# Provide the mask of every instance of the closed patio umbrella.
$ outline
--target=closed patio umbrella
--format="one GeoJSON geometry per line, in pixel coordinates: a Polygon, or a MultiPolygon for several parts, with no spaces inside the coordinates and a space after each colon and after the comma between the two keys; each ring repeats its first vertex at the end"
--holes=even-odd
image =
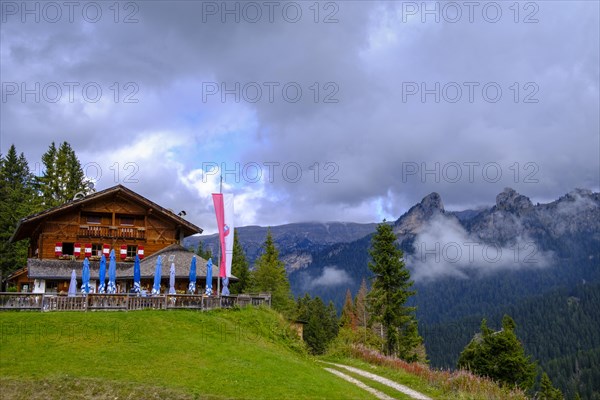
{"type": "Polygon", "coordinates": [[[82,283],[81,290],[83,294],[89,294],[90,289],[89,284],[90,276],[89,261],[87,257],[86,257],[83,262],[82,277],[82,283]]]}
{"type": "Polygon", "coordinates": [[[225,277],[222,279],[223,286],[221,294],[224,296],[229,296],[230,294],[230,292],[228,288],[229,280],[229,278],[225,277]]]}
{"type": "Polygon", "coordinates": [[[207,265],[206,280],[206,285],[205,294],[210,296],[211,294],[212,296],[212,258],[209,258],[207,265]]]}
{"type": "Polygon", "coordinates": [[[77,286],[76,273],[74,269],[72,271],[70,283],[68,291],[68,295],[69,297],[73,297],[76,296],[77,292],[77,286]]]}
{"type": "Polygon", "coordinates": [[[175,268],[174,263],[172,263],[170,268],[169,281],[170,288],[169,289],[169,294],[176,294],[175,285],[175,268]]]}
{"type": "Polygon", "coordinates": [[[140,262],[138,255],[135,256],[134,265],[134,285],[133,289],[135,293],[140,293],[141,287],[141,282],[140,284],[141,279],[140,262]]]}
{"type": "Polygon", "coordinates": [[[189,281],[188,292],[190,294],[194,294],[196,289],[197,272],[196,269],[197,269],[196,264],[196,258],[197,257],[193,256],[191,261],[189,277],[190,283],[189,281]]]}
{"type": "Polygon", "coordinates": [[[98,293],[105,293],[106,270],[106,258],[104,254],[103,253],[100,260],[99,273],[99,284],[98,293]]]}
{"type": "Polygon", "coordinates": [[[107,289],[107,293],[112,294],[116,293],[116,287],[115,283],[116,279],[116,258],[114,249],[112,249],[110,253],[109,270],[109,280],[107,289]]]}
{"type": "Polygon", "coordinates": [[[162,264],[161,256],[157,257],[156,265],[153,288],[151,294],[156,295],[160,294],[161,271],[161,262],[162,264]]]}

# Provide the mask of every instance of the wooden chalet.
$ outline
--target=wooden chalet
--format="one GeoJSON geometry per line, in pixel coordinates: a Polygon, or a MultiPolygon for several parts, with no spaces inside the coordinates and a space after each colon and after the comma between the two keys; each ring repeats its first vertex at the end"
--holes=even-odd
{"type": "MultiPolygon", "coordinates": [[[[172,212],[121,185],[118,185],[29,216],[20,221],[11,241],[30,239],[27,266],[13,273],[9,278],[18,285],[18,291],[32,291],[38,293],[51,293],[67,291],[72,270],[75,270],[80,284],[82,265],[85,256],[90,260],[91,286],[94,291],[98,273],[100,256],[104,254],[108,258],[110,251],[114,249],[117,256],[117,285],[119,293],[127,292],[133,285],[133,261],[136,255],[141,258],[142,286],[150,284],[154,276],[156,257],[162,253],[162,275],[168,288],[169,269],[172,262],[176,267],[176,288],[183,291],[187,287],[190,261],[193,254],[180,246],[185,236],[201,233],[202,229],[172,212]]],[[[206,261],[197,256],[198,288],[202,288],[201,284],[206,272],[206,261]]]]}

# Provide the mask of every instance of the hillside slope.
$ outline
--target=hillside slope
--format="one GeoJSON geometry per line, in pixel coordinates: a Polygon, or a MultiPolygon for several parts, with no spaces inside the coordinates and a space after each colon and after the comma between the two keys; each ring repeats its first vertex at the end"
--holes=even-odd
{"type": "Polygon", "coordinates": [[[303,352],[301,343],[278,314],[270,310],[250,309],[206,312],[178,311],[150,311],[128,312],[0,313],[2,336],[0,343],[0,381],[3,399],[61,398],[72,399],[84,397],[97,399],[138,398],[189,399],[193,398],[282,399],[341,398],[368,399],[372,397],[366,392],[324,372],[322,366],[303,352]],[[37,388],[40,392],[31,392],[31,388],[37,388]]]}

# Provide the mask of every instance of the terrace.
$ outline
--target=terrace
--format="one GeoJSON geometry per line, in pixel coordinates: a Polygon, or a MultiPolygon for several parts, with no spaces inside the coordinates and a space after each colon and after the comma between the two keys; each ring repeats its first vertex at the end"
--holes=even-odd
{"type": "Polygon", "coordinates": [[[143,296],[129,293],[111,294],[105,294],[91,293],[87,295],[66,296],[50,294],[30,293],[0,292],[0,310],[39,311],[100,311],[121,310],[126,311],[150,309],[160,310],[179,309],[212,310],[212,309],[253,306],[271,306],[271,299],[270,294],[256,294],[225,296],[192,295],[186,294],[143,296]]]}

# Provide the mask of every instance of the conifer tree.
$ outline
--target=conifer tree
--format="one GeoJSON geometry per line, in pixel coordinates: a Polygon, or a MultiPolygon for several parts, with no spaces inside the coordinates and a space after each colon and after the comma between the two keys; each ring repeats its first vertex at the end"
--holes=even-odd
{"type": "Polygon", "coordinates": [[[342,328],[346,328],[354,330],[357,326],[357,319],[355,311],[351,293],[349,287],[346,293],[345,301],[343,307],[340,321],[340,325],[342,328]]]}
{"type": "Polygon", "coordinates": [[[28,239],[11,244],[9,241],[21,219],[39,210],[39,206],[35,200],[35,193],[33,185],[33,176],[30,171],[27,161],[23,153],[18,156],[15,146],[12,145],[5,157],[0,156],[0,281],[13,271],[26,265],[28,244],[28,239]]]}
{"type": "Polygon", "coordinates": [[[92,186],[85,176],[75,153],[68,142],[63,142],[58,149],[53,141],[48,150],[42,157],[42,161],[44,168],[44,175],[37,178],[37,186],[42,198],[43,206],[47,208],[63,204],[74,199],[76,194],[81,193],[85,195],[89,194],[93,191],[92,186]]]}
{"type": "Polygon", "coordinates": [[[356,315],[356,323],[358,327],[366,328],[368,325],[369,316],[367,304],[367,299],[368,291],[365,277],[363,278],[358,292],[355,298],[354,308],[356,315]]]}
{"type": "Polygon", "coordinates": [[[542,375],[540,385],[540,390],[537,397],[541,400],[563,400],[563,395],[560,389],[555,388],[547,374],[544,372],[542,375]]]}
{"type": "Polygon", "coordinates": [[[372,312],[371,319],[381,323],[386,335],[384,352],[388,355],[405,355],[411,353],[416,345],[422,341],[416,330],[415,307],[410,307],[406,305],[408,298],[417,293],[411,289],[413,283],[410,279],[410,273],[402,260],[403,252],[395,246],[396,237],[390,225],[384,220],[377,228],[376,234],[373,236],[369,253],[372,260],[368,265],[375,276],[371,291],[368,296],[370,307],[372,312]]]}
{"type": "Polygon", "coordinates": [[[296,319],[297,319],[303,322],[308,322],[310,314],[310,308],[311,298],[309,294],[305,293],[304,297],[298,297],[296,307],[296,319]]]}
{"type": "Polygon", "coordinates": [[[327,318],[327,311],[320,297],[317,296],[309,302],[309,309],[308,322],[305,327],[304,332],[304,339],[310,350],[314,354],[323,354],[326,349],[328,337],[326,330],[325,322],[327,318]]]}
{"type": "Polygon", "coordinates": [[[476,374],[489,377],[511,387],[517,386],[522,389],[528,390],[533,386],[536,373],[536,364],[530,360],[530,357],[526,356],[523,349],[514,332],[516,325],[510,316],[504,315],[502,322],[502,330],[495,332],[488,328],[485,318],[482,322],[480,330],[466,347],[460,355],[457,367],[469,370],[476,374]]]}
{"type": "Polygon", "coordinates": [[[271,293],[271,303],[273,308],[289,316],[293,313],[294,304],[288,279],[283,263],[279,258],[279,253],[275,246],[270,229],[268,229],[266,240],[263,246],[264,250],[263,254],[257,259],[255,268],[251,274],[251,292],[267,292],[271,293]]]}
{"type": "Polygon", "coordinates": [[[212,252],[208,249],[204,250],[204,246],[202,241],[198,241],[198,246],[196,250],[196,255],[197,255],[206,260],[212,258],[212,252]]]}
{"type": "Polygon", "coordinates": [[[238,239],[237,228],[234,231],[234,241],[232,259],[232,274],[239,279],[237,282],[230,283],[231,294],[237,294],[244,293],[247,289],[249,283],[250,273],[247,259],[246,258],[245,253],[238,239]]]}
{"type": "Polygon", "coordinates": [[[327,338],[327,344],[333,340],[338,335],[339,329],[339,320],[335,306],[333,302],[334,301],[330,301],[328,305],[326,310],[327,316],[325,320],[325,326],[327,338]]]}

